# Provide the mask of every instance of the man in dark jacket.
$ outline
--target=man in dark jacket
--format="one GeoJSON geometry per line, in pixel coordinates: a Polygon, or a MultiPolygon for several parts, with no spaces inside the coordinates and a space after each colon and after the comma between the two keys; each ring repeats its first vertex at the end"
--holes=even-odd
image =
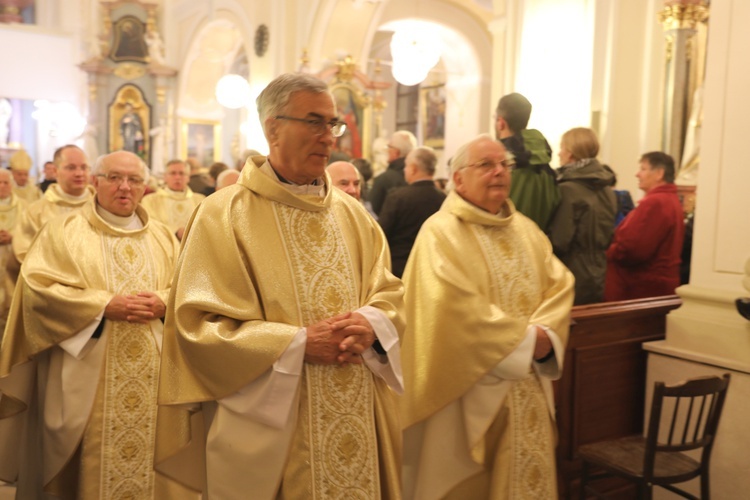
{"type": "Polygon", "coordinates": [[[680,281],[680,258],[685,230],[683,210],[677,195],[677,189],[674,183],[675,169],[672,157],[662,152],[651,152],[643,155],[640,162],[640,169],[636,176],[639,180],[639,188],[645,191],[646,195],[616,229],[612,243],[607,251],[607,271],[605,283],[605,301],[624,300],[673,294],[680,281]]]}
{"type": "Polygon", "coordinates": [[[392,268],[393,274],[400,278],[403,273],[406,263],[417,235],[423,223],[433,214],[438,211],[444,200],[447,196],[436,188],[433,181],[437,159],[433,149],[426,147],[420,147],[411,151],[406,157],[404,173],[406,182],[410,185],[405,187],[394,189],[386,199],[378,220],[387,238],[391,252],[392,268]]]}
{"type": "Polygon", "coordinates": [[[389,164],[387,170],[375,178],[372,188],[369,193],[368,198],[371,203],[373,211],[379,216],[388,193],[393,188],[407,185],[404,177],[405,157],[418,145],[415,136],[409,131],[401,130],[396,132],[391,136],[388,146],[388,158],[389,164]]]}
{"type": "Polygon", "coordinates": [[[513,93],[500,98],[495,113],[497,138],[515,158],[515,167],[511,175],[511,184],[510,197],[518,211],[535,221],[542,231],[546,231],[550,220],[560,200],[560,196],[555,180],[555,175],[549,164],[551,157],[551,148],[542,133],[534,129],[527,129],[532,107],[529,101],[520,93],[513,93]]]}

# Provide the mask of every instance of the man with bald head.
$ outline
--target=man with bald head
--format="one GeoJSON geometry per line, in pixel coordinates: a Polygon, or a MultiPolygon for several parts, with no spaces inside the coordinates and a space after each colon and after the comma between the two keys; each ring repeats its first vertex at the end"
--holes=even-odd
{"type": "Polygon", "coordinates": [[[96,193],[78,211],[59,216],[41,229],[23,264],[0,355],[0,415],[13,415],[0,421],[0,470],[6,478],[18,474],[18,498],[42,498],[49,494],[77,498],[200,498],[200,495],[154,471],[153,458],[156,438],[157,387],[165,303],[169,293],[179,246],[168,227],[149,219],[147,212],[139,206],[149,173],[145,164],[133,153],[121,151],[100,157],[92,169],[96,193]],[[27,434],[14,432],[26,419],[27,434]],[[37,384],[22,385],[36,372],[37,384]],[[31,418],[33,406],[40,415],[38,420],[31,418]],[[28,455],[19,461],[19,449],[28,455]],[[9,413],[3,405],[14,408],[9,413]]]}
{"type": "Polygon", "coordinates": [[[361,182],[358,170],[353,164],[347,161],[337,161],[330,164],[325,170],[329,175],[333,186],[340,189],[357,200],[361,200],[361,182]]]}
{"type": "Polygon", "coordinates": [[[54,162],[56,167],[57,183],[50,185],[41,199],[29,204],[19,220],[12,244],[15,257],[19,263],[23,261],[31,243],[44,224],[53,217],[80,209],[83,205],[93,197],[94,189],[88,185],[89,165],[85,153],[76,145],[66,145],[57,149],[54,154],[54,162]]]}
{"type": "Polygon", "coordinates": [[[509,156],[503,145],[484,134],[458,149],[451,164],[455,190],[449,194],[438,213],[426,221],[418,235],[404,274],[408,323],[402,350],[405,390],[401,411],[404,422],[404,497],[421,499],[556,498],[554,409],[551,380],[560,376],[573,298],[573,276],[553,254],[549,240],[533,221],[523,215],[509,201],[511,176],[509,156]]]}

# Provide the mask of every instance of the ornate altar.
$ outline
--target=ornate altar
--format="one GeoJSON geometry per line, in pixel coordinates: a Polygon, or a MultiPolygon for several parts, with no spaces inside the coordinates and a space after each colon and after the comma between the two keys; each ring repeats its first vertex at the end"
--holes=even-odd
{"type": "Polygon", "coordinates": [[[163,153],[153,154],[154,149],[164,152],[164,145],[153,141],[165,141],[164,127],[170,120],[170,108],[177,70],[166,65],[162,41],[157,28],[157,12],[160,6],[156,0],[100,0],[98,5],[100,23],[97,36],[89,41],[89,58],[79,66],[89,74],[89,137],[92,141],[92,151],[109,152],[122,149],[138,154],[156,172],[162,169],[163,153]]]}

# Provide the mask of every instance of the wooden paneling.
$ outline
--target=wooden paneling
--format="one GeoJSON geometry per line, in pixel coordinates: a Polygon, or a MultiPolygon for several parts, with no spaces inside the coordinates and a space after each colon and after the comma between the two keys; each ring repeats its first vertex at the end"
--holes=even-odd
{"type": "MultiPolygon", "coordinates": [[[[555,385],[555,394],[559,440],[557,453],[561,498],[577,498],[580,473],[580,462],[576,456],[576,449],[583,444],[642,432],[646,374],[646,354],[642,348],[642,343],[663,339],[667,313],[682,304],[677,296],[670,296],[573,307],[571,322],[571,330],[566,352],[563,376],[555,385]]],[[[614,481],[611,488],[616,491],[621,485],[614,481]]]]}

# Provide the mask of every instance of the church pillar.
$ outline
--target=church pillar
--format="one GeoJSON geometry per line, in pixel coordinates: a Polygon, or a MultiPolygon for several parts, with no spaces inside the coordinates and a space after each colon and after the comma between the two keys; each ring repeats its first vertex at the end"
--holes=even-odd
{"type": "Polygon", "coordinates": [[[23,19],[21,13],[22,10],[33,4],[33,0],[0,0],[0,23],[23,23],[23,19]]]}
{"type": "MultiPolygon", "coordinates": [[[[750,45],[750,3],[745,0],[711,2],[711,42],[708,47],[704,97],[704,116],[700,144],[701,164],[697,182],[699,202],[696,209],[690,284],[677,288],[684,305],[668,315],[665,341],[644,344],[649,353],[647,386],[650,390],[656,380],[671,383],[698,376],[731,373],[732,378],[711,463],[711,484],[713,496],[717,498],[735,498],[750,488],[750,476],[746,473],[747,451],[750,447],[750,435],[747,431],[747,416],[750,411],[750,323],[736,311],[734,300],[749,294],[742,284],[745,277],[745,265],[750,253],[750,199],[747,195],[750,173],[742,160],[746,152],[746,124],[750,109],[750,102],[746,97],[746,82],[750,80],[750,61],[746,56],[746,47],[750,45]]],[[[691,485],[694,493],[698,493],[697,484],[691,485]]]]}
{"type": "Polygon", "coordinates": [[[708,8],[705,0],[665,0],[665,9],[658,15],[663,26],[666,39],[666,57],[664,92],[664,116],[662,140],[662,149],[673,157],[677,165],[681,164],[680,160],[683,149],[686,125],[689,94],[691,86],[689,81],[693,50],[690,45],[696,32],[696,24],[705,21],[708,17],[708,8]]]}

